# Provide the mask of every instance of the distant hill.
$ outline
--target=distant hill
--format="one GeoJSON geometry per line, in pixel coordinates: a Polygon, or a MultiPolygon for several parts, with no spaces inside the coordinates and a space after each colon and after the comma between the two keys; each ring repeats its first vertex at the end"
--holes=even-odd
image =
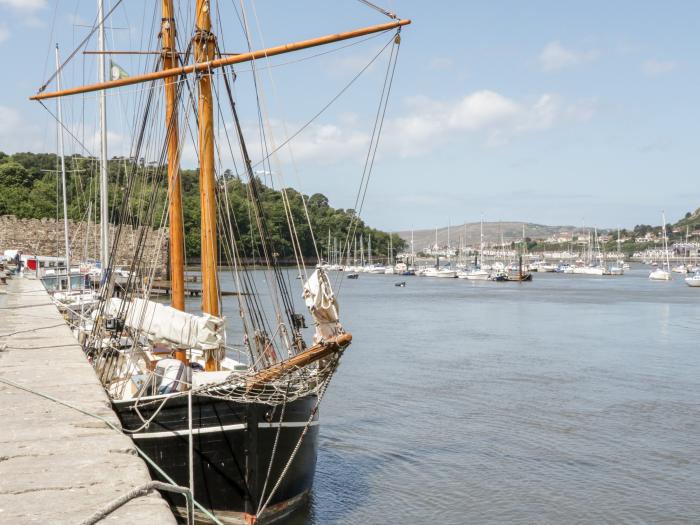
{"type": "MultiPolygon", "coordinates": [[[[489,243],[499,243],[502,235],[505,242],[520,240],[523,236],[523,225],[525,236],[534,239],[548,238],[565,232],[579,234],[580,228],[572,226],[552,226],[519,222],[484,222],[484,242],[489,243]]],[[[460,238],[466,237],[466,244],[479,244],[480,232],[480,223],[474,222],[449,227],[450,246],[458,246],[460,238]]],[[[415,251],[417,251],[435,244],[436,232],[432,230],[417,230],[413,231],[415,251]]],[[[437,237],[439,246],[447,246],[448,238],[448,227],[442,227],[437,229],[437,237]]],[[[400,237],[410,243],[411,237],[411,231],[397,232],[400,237]]]]}
{"type": "Polygon", "coordinates": [[[685,217],[681,219],[676,223],[672,225],[673,229],[683,232],[687,229],[692,232],[700,229],[700,207],[693,212],[688,212],[685,217]]]}

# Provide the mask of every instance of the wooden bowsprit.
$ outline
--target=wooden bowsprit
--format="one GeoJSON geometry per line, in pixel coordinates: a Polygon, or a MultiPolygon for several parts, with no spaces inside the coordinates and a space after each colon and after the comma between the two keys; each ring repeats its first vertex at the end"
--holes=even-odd
{"type": "Polygon", "coordinates": [[[304,367],[317,361],[343,351],[352,342],[352,335],[349,333],[343,333],[333,339],[319,343],[292,357],[286,360],[271,366],[246,379],[246,391],[250,391],[256,388],[262,388],[267,384],[293,371],[304,367]]]}

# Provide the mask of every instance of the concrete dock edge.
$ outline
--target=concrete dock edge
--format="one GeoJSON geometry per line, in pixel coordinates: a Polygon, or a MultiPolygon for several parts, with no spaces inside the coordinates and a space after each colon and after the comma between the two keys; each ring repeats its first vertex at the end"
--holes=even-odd
{"type": "MultiPolygon", "coordinates": [[[[146,464],[137,454],[132,440],[96,419],[72,409],[0,382],[0,524],[77,524],[125,493],[151,480],[146,464]]],[[[0,377],[29,388],[55,397],[118,424],[118,420],[98,379],[61,315],[53,304],[40,281],[15,277],[2,287],[0,298],[0,377]]],[[[157,492],[131,501],[106,518],[101,523],[174,525],[176,521],[169,507],[157,492]]]]}

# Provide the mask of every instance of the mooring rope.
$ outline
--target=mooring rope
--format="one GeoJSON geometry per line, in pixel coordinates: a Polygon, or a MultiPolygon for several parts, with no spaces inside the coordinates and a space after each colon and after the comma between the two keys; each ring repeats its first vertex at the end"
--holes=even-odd
{"type": "MultiPolygon", "coordinates": [[[[123,435],[122,429],[107,419],[99,415],[93,413],[67,402],[50,395],[20,384],[5,378],[0,377],[0,382],[12,387],[25,391],[79,412],[83,414],[96,419],[106,424],[107,426],[123,435]]],[[[142,458],[173,486],[178,486],[172,478],[166,473],[140,448],[136,444],[132,442],[135,449],[142,458]]],[[[217,525],[225,525],[217,518],[199,502],[193,498],[193,504],[217,525]]]]}

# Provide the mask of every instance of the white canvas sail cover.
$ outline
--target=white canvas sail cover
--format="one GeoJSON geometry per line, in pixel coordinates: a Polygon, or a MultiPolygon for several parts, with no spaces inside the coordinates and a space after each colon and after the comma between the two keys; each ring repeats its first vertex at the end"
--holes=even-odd
{"type": "Polygon", "coordinates": [[[107,305],[106,315],[115,316],[123,314],[122,308],[126,309],[124,322],[128,328],[140,331],[148,336],[149,340],[156,342],[164,342],[186,348],[205,350],[220,348],[224,345],[224,320],[220,318],[206,314],[199,316],[193,315],[159,303],[138,298],[127,301],[117,298],[111,298],[107,305]]]}
{"type": "Polygon", "coordinates": [[[339,321],[338,309],[338,304],[327,276],[323,270],[318,267],[305,283],[302,296],[315,322],[316,328],[316,332],[314,336],[314,343],[318,343],[322,340],[327,340],[336,336],[343,332],[343,328],[339,321]]]}

